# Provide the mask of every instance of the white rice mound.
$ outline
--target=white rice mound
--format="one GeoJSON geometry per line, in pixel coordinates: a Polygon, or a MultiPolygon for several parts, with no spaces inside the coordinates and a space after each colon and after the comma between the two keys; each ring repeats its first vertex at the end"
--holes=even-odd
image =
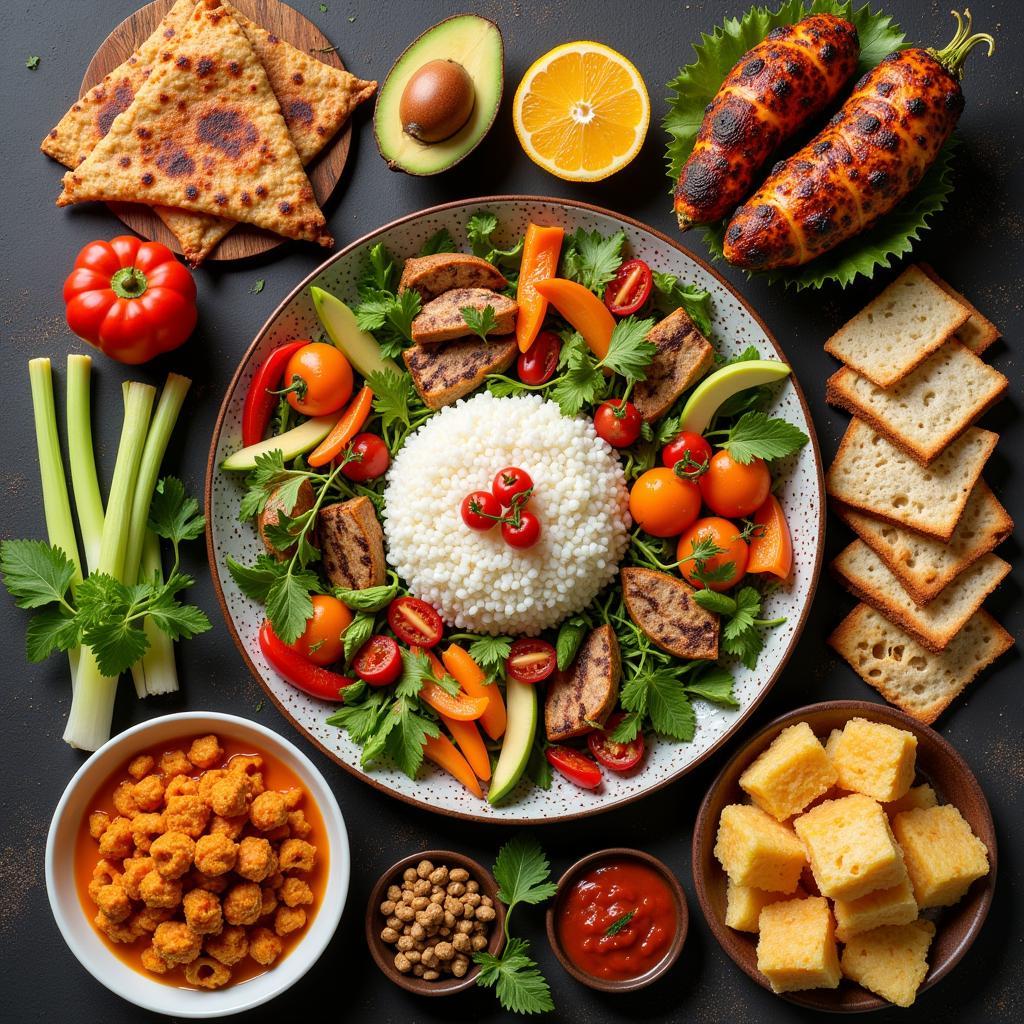
{"type": "Polygon", "coordinates": [[[415,596],[433,605],[449,625],[477,633],[534,635],[585,608],[614,577],[629,540],[628,492],[618,456],[597,434],[589,417],[564,418],[557,405],[536,395],[499,398],[482,392],[441,410],[409,438],[390,466],[384,496],[388,560],[415,596]],[[469,491],[490,490],[496,472],[511,465],[526,470],[535,484],[529,508],[541,519],[541,540],[526,551],[512,548],[503,541],[499,526],[488,532],[473,531],[462,522],[460,504],[469,491]]]}

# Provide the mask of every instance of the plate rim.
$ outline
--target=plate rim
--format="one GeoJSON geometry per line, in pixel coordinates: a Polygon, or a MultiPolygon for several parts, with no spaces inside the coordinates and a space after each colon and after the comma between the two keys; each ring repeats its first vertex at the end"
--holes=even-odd
{"type": "Polygon", "coordinates": [[[308,287],[326,268],[389,230],[418,219],[459,208],[511,202],[554,204],[605,216],[651,235],[674,248],[715,278],[750,315],[781,359],[791,366],[773,332],[745,298],[709,263],[676,240],[640,220],[583,200],[526,194],[498,194],[460,199],[432,205],[388,221],[355,239],[331,255],[306,276],[280,301],[263,323],[240,358],[225,391],[211,437],[204,486],[204,511],[206,518],[206,547],[213,585],[222,618],[251,675],[287,722],[322,754],[351,775],[392,798],[425,811],[461,820],[515,827],[542,825],[583,819],[626,807],[684,778],[718,752],[740,731],[781,677],[803,633],[815,597],[823,563],[826,516],[824,471],[816,428],[803,389],[795,372],[789,377],[808,425],[819,493],[815,556],[807,598],[785,652],[765,685],[724,734],[684,768],[623,799],[607,805],[545,817],[499,818],[431,805],[425,800],[399,792],[346,762],[302,726],[266,684],[238,634],[226,603],[215,558],[211,509],[217,449],[230,399],[253,353],[284,308],[308,287]]]}

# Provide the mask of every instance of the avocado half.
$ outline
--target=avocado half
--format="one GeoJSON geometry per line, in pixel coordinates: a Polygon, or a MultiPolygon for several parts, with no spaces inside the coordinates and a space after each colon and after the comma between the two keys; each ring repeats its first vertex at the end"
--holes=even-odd
{"type": "Polygon", "coordinates": [[[379,92],[374,115],[374,133],[380,153],[391,169],[421,176],[436,174],[453,166],[470,153],[486,135],[495,120],[503,92],[503,40],[497,25],[487,19],[470,13],[451,17],[429,28],[407,47],[388,74],[379,92]],[[468,121],[456,134],[440,142],[421,143],[403,131],[399,110],[402,95],[410,78],[425,64],[433,60],[452,60],[462,65],[472,79],[475,91],[475,102],[468,121]]]}

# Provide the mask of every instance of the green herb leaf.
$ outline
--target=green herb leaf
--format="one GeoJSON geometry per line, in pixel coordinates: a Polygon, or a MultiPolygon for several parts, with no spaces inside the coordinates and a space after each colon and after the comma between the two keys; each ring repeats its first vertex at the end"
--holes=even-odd
{"type": "Polygon", "coordinates": [[[421,309],[421,297],[417,291],[407,290],[399,294],[382,291],[368,292],[354,310],[360,328],[375,334],[383,354],[390,356],[400,353],[405,344],[411,342],[411,324],[421,309]]]}
{"type": "Polygon", "coordinates": [[[409,401],[415,398],[415,391],[411,378],[408,374],[387,370],[372,372],[367,378],[367,384],[374,393],[373,408],[376,413],[381,416],[382,426],[385,430],[395,423],[410,424],[409,401]]]}
{"type": "Polygon", "coordinates": [[[499,957],[483,951],[474,955],[474,962],[482,968],[477,976],[477,984],[486,988],[495,987],[498,1000],[502,1007],[511,1013],[524,1014],[544,1013],[554,1011],[554,1006],[548,984],[538,969],[536,962],[528,956],[529,944],[526,940],[513,936],[499,957]]]}
{"type": "Polygon", "coordinates": [[[265,601],[267,616],[275,633],[286,644],[291,644],[304,632],[308,619],[314,614],[311,593],[310,576],[318,589],[319,583],[314,574],[304,571],[300,572],[287,572],[279,576],[270,584],[265,601]]]}
{"type": "Polygon", "coordinates": [[[729,637],[722,636],[722,647],[727,653],[737,656],[747,668],[754,669],[760,652],[763,647],[763,639],[758,629],[750,628],[729,637]]]}
{"type": "Polygon", "coordinates": [[[747,586],[740,589],[735,596],[735,608],[730,617],[724,624],[722,632],[727,639],[732,639],[738,636],[742,632],[754,626],[754,619],[760,614],[761,606],[761,598],[759,592],[752,587],[747,586]]]}
{"type": "Polygon", "coordinates": [[[35,663],[42,661],[57,650],[66,651],[74,648],[81,643],[81,625],[78,618],[65,614],[60,608],[48,607],[39,612],[30,619],[26,631],[26,645],[28,661],[35,663]]]}
{"type": "Polygon", "coordinates": [[[622,252],[626,235],[620,230],[606,237],[596,230],[588,232],[579,227],[568,239],[562,258],[562,274],[586,287],[602,298],[607,284],[613,279],[622,261],[622,252]]]}
{"type": "Polygon", "coordinates": [[[495,214],[485,211],[477,211],[469,219],[466,226],[466,234],[473,253],[480,258],[485,258],[492,247],[491,238],[498,228],[498,221],[495,214]]]}
{"type": "Polygon", "coordinates": [[[387,695],[380,691],[367,691],[363,693],[361,699],[350,702],[349,691],[358,686],[366,686],[361,683],[354,683],[342,690],[345,700],[326,720],[326,724],[347,730],[353,741],[359,744],[363,744],[378,731],[383,715],[386,714],[387,695]]]}
{"type": "Polygon", "coordinates": [[[271,587],[278,578],[288,572],[288,564],[279,562],[268,555],[260,554],[252,565],[247,566],[238,562],[230,556],[226,557],[225,561],[230,574],[241,592],[246,596],[261,603],[266,602],[271,587]]]}
{"type": "Polygon", "coordinates": [[[40,57],[37,55],[30,55],[25,62],[25,67],[30,70],[37,70],[40,64],[40,57]]]}
{"type": "Polygon", "coordinates": [[[668,672],[653,672],[647,678],[647,710],[653,727],[657,732],[682,741],[691,741],[695,733],[696,721],[694,710],[683,689],[678,677],[668,672]]]}
{"type": "Polygon", "coordinates": [[[686,682],[685,689],[688,694],[731,708],[739,708],[739,703],[736,699],[733,692],[733,678],[728,669],[711,663],[708,668],[686,682]]]}
{"type": "Polygon", "coordinates": [[[735,461],[745,465],[757,458],[772,460],[791,455],[808,442],[808,436],[797,427],[780,418],[772,418],[762,412],[747,412],[730,428],[724,446],[735,461]]]}
{"type": "Polygon", "coordinates": [[[358,652],[374,633],[375,615],[363,612],[359,612],[343,633],[343,647],[345,664],[350,664],[358,652]]]}
{"type": "Polygon", "coordinates": [[[577,615],[565,620],[560,627],[555,644],[558,670],[565,671],[569,668],[576,656],[588,629],[587,623],[582,617],[577,615]]]}
{"type": "Polygon", "coordinates": [[[645,338],[654,325],[654,319],[638,320],[631,315],[618,321],[613,329],[607,354],[601,359],[599,365],[621,375],[629,381],[641,380],[645,378],[647,368],[657,351],[656,346],[645,338]]]}
{"type": "Polygon", "coordinates": [[[546,744],[542,737],[536,737],[530,753],[525,771],[528,778],[539,788],[546,791],[550,789],[553,779],[553,772],[545,754],[546,744]]]}
{"type": "Polygon", "coordinates": [[[382,243],[377,243],[368,250],[364,260],[361,277],[357,287],[361,296],[365,292],[392,291],[396,272],[393,259],[382,243]]]}
{"type": "Polygon", "coordinates": [[[340,588],[334,588],[333,593],[335,597],[352,610],[366,612],[378,612],[384,609],[397,596],[399,583],[396,576],[390,584],[356,590],[340,588]]]}
{"type": "Polygon", "coordinates": [[[710,303],[710,292],[693,285],[682,285],[677,276],[669,273],[654,271],[655,307],[666,316],[678,308],[683,308],[701,333],[710,340],[712,330],[710,303]]]}
{"type": "Polygon", "coordinates": [[[468,649],[470,655],[477,664],[488,676],[492,681],[496,679],[504,679],[506,661],[510,653],[512,638],[508,636],[501,635],[497,636],[481,636],[473,640],[468,649]]]}
{"type": "MultiPolygon", "coordinates": [[[[198,501],[194,498],[186,496],[184,484],[175,477],[167,476],[157,482],[150,507],[147,526],[160,537],[170,540],[176,548],[183,541],[196,539],[205,532],[206,519],[201,513],[198,501]]],[[[293,500],[287,507],[295,505],[293,500]]]]}
{"type": "Polygon", "coordinates": [[[627,744],[633,741],[641,731],[643,715],[632,710],[624,715],[609,737],[615,743],[627,744]]]}
{"type": "Polygon", "coordinates": [[[421,249],[419,255],[424,256],[440,253],[453,253],[457,251],[457,247],[453,238],[447,228],[441,228],[426,240],[421,249]]]}
{"type": "Polygon", "coordinates": [[[698,605],[708,611],[725,616],[732,615],[736,610],[736,601],[726,594],[706,589],[694,591],[692,598],[698,605]]]}
{"type": "Polygon", "coordinates": [[[437,737],[441,733],[436,723],[424,717],[416,711],[414,704],[407,697],[396,697],[388,712],[394,721],[387,733],[386,750],[405,774],[411,778],[415,778],[423,759],[423,746],[428,737],[437,737]]]}
{"type": "Polygon", "coordinates": [[[559,379],[550,392],[550,398],[557,403],[563,415],[570,417],[577,416],[584,406],[594,404],[602,398],[607,388],[607,379],[598,367],[589,360],[569,367],[559,379]]]}
{"type": "Polygon", "coordinates": [[[39,540],[5,540],[0,545],[0,572],[3,576],[5,586],[18,607],[26,609],[42,607],[63,600],[76,574],[76,568],[62,550],[39,540]]]}
{"type": "Polygon", "coordinates": [[[250,294],[254,295],[259,294],[265,289],[266,280],[261,278],[256,280],[250,289],[250,294]]]}
{"type": "Polygon", "coordinates": [[[507,906],[510,912],[514,905],[521,902],[535,904],[545,901],[555,894],[557,886],[550,879],[550,865],[539,843],[531,837],[517,835],[500,849],[493,870],[494,876],[499,886],[498,896],[507,906]]]}
{"type": "Polygon", "coordinates": [[[495,330],[497,323],[494,307],[488,303],[481,312],[470,306],[460,307],[460,312],[467,327],[482,340],[486,340],[488,334],[495,330]]]}
{"type": "Polygon", "coordinates": [[[636,914],[636,910],[632,909],[619,917],[609,925],[604,934],[608,938],[616,935],[624,929],[631,921],[636,914]]]}

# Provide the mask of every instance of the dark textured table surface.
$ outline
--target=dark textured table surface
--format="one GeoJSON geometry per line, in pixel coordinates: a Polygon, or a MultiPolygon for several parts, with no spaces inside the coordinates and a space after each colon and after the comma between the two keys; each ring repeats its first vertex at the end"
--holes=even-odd
{"type": "MultiPolygon", "coordinates": [[[[469,160],[445,175],[421,180],[387,171],[375,149],[366,108],[359,111],[349,166],[326,212],[340,246],[394,217],[449,199],[513,192],[575,197],[619,210],[673,234],[662,161],[665,84],[691,55],[690,44],[725,16],[742,14],[746,3],[494,1],[462,4],[499,22],[506,44],[506,94],[495,128],[469,160]],[[555,180],[534,166],[515,143],[510,112],[512,93],[528,63],[556,43],[583,37],[607,42],[634,60],[649,86],[654,117],[644,150],[631,167],[604,183],[577,186],[555,180]]],[[[0,260],[0,378],[6,383],[0,405],[0,490],[6,510],[0,537],[44,536],[25,363],[32,356],[51,356],[62,383],[65,354],[85,349],[65,328],[59,288],[76,252],[89,239],[119,234],[119,224],[103,207],[54,208],[61,170],[38,152],[38,141],[75,98],[83,70],[107,32],[135,8],[137,0],[81,0],[63,4],[4,0],[2,20],[3,178],[0,260]],[[34,72],[24,65],[30,54],[42,58],[34,72]]],[[[0,597],[5,666],[0,721],[0,941],[5,969],[0,1021],[134,1022],[151,1019],[95,982],[74,960],[50,916],[43,875],[43,852],[52,809],[83,756],[60,741],[70,699],[65,661],[30,667],[23,656],[23,615],[0,597]]],[[[973,8],[977,26],[997,33],[1001,46],[993,60],[976,53],[968,62],[955,195],[916,250],[979,305],[1006,333],[989,356],[1012,380],[1010,395],[984,422],[1004,435],[985,475],[1012,513],[1024,519],[1024,488],[1011,463],[1022,447],[1020,376],[1014,350],[1024,325],[1021,302],[1024,220],[1021,12],[1014,0],[982,0],[973,8]]],[[[682,781],[619,813],[537,830],[557,873],[588,850],[623,843],[645,848],[671,864],[691,896],[691,932],[680,962],[665,979],[641,994],[616,998],[595,993],[569,980],[547,948],[541,911],[520,910],[515,926],[530,938],[552,987],[560,1021],[612,1022],[648,1019],[700,1022],[803,1021],[813,1017],[757,988],[720,950],[696,907],[690,872],[691,828],[698,802],[734,744],[682,781]]],[[[353,856],[352,882],[344,918],[323,960],[286,996],[247,1016],[252,1022],[291,1019],[296,1012],[339,1020],[395,1022],[505,1019],[491,995],[478,990],[444,1001],[417,1000],[391,987],[373,965],[362,941],[364,907],[372,881],[399,854],[448,845],[489,862],[508,830],[446,820],[386,798],[309,750],[334,787],[347,820],[353,856]]],[[[938,725],[964,755],[988,794],[1000,839],[997,897],[982,935],[952,976],[907,1011],[882,1011],[877,1021],[1005,1022],[1021,1020],[1022,891],[1024,759],[1019,655],[1012,653],[960,698],[938,725]]],[[[259,259],[231,265],[213,263],[198,272],[201,324],[187,348],[133,372],[101,358],[96,362],[96,430],[108,474],[120,423],[120,382],[130,374],[158,382],[172,368],[196,380],[167,462],[199,494],[218,402],[241,354],[274,306],[323,259],[314,247],[289,244],[259,259]]],[[[891,271],[849,289],[793,294],[726,272],[784,345],[808,395],[827,461],[848,419],[824,404],[824,381],[834,366],[821,350],[824,339],[893,276],[891,271]]],[[[187,556],[200,579],[194,595],[215,622],[213,631],[182,647],[180,695],[138,703],[126,683],[119,694],[114,728],[180,709],[213,709],[247,715],[297,739],[247,673],[221,622],[198,544],[187,556]]],[[[458,6],[432,0],[296,0],[337,46],[350,70],[380,80],[409,40],[458,6]]],[[[878,698],[825,646],[824,637],[851,602],[824,576],[805,633],[785,673],[746,731],[795,706],[828,698],[878,698]]],[[[911,37],[927,44],[944,44],[953,28],[944,3],[885,0],[911,37]]],[[[1020,573],[1015,573],[988,605],[1014,635],[1021,633],[1020,573]]],[[[837,522],[829,521],[828,553],[848,539],[837,522]]],[[[1001,553],[1014,562],[1021,552],[1014,538],[1001,553]]],[[[686,244],[703,253],[696,234],[686,244]]]]}

